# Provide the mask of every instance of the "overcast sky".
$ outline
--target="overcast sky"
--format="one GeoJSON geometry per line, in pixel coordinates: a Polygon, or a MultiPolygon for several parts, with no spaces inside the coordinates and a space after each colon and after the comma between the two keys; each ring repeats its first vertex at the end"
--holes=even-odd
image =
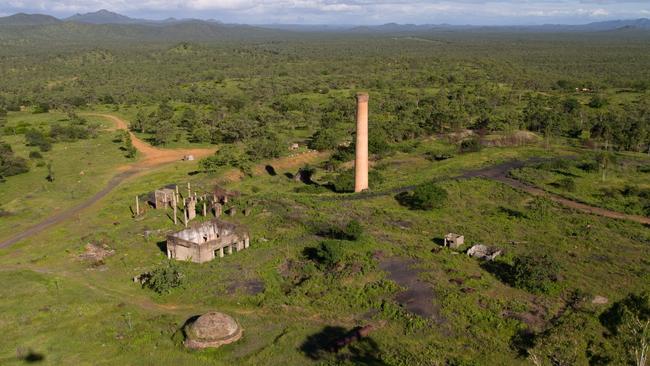
{"type": "Polygon", "coordinates": [[[43,13],[64,17],[74,14],[106,9],[134,17],[161,19],[168,17],[184,18],[189,17],[208,19],[212,18],[226,22],[255,24],[274,23],[325,24],[381,24],[389,22],[428,24],[439,23],[489,25],[502,24],[584,23],[613,19],[650,17],[650,0],[432,0],[147,0],[0,0],[0,15],[8,15],[18,12],[43,13]]]}

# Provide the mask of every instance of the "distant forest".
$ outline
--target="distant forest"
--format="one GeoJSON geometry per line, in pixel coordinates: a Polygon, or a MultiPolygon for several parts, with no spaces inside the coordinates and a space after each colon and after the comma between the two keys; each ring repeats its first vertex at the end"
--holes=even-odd
{"type": "Polygon", "coordinates": [[[154,143],[165,144],[182,134],[195,143],[232,143],[254,139],[289,140],[295,135],[308,134],[310,147],[321,150],[333,148],[350,136],[354,111],[353,92],[366,89],[371,94],[371,145],[380,152],[385,146],[418,136],[471,129],[484,132],[526,129],[551,137],[570,137],[623,150],[648,151],[650,138],[650,31],[620,29],[608,32],[574,33],[497,32],[476,30],[379,33],[304,33],[239,26],[223,26],[191,23],[162,27],[131,25],[90,25],[66,23],[35,26],[0,26],[0,109],[14,112],[25,106],[37,110],[101,105],[139,110],[131,128],[151,135],[154,143]]]}

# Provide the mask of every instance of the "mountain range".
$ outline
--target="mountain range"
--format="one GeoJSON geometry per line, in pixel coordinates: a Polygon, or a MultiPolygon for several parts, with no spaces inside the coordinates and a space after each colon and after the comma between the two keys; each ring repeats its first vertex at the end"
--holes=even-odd
{"type": "MultiPolygon", "coordinates": [[[[504,26],[451,25],[447,24],[424,24],[420,25],[391,23],[380,25],[363,26],[345,25],[313,25],[273,24],[259,25],[255,27],[285,31],[302,32],[342,32],[365,33],[396,33],[423,32],[439,30],[503,30],[549,32],[590,32],[609,31],[625,29],[650,30],[650,19],[641,18],[637,19],[604,21],[577,25],[552,24],[540,25],[504,26]]],[[[96,12],[81,14],[76,14],[67,18],[59,19],[49,15],[20,13],[5,17],[0,17],[0,26],[37,26],[73,23],[91,25],[129,25],[166,27],[171,25],[190,24],[199,27],[221,26],[225,24],[214,20],[186,19],[169,18],[164,20],[153,20],[133,18],[103,9],[96,12]]],[[[229,25],[229,27],[238,27],[244,25],[229,25]]]]}

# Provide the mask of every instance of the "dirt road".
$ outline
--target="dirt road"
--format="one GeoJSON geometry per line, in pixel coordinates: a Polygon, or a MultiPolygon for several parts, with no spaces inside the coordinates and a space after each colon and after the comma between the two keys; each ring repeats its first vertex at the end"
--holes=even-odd
{"type": "Polygon", "coordinates": [[[588,205],[580,202],[574,201],[523,182],[509,177],[508,172],[514,169],[520,168],[530,163],[531,161],[526,162],[522,161],[514,161],[500,164],[490,167],[469,172],[463,174],[462,178],[469,178],[480,177],[497,181],[523,191],[534,196],[541,196],[547,198],[564,206],[584,212],[610,218],[632,221],[647,225],[650,225],[650,218],[648,217],[627,214],[598,207],[588,205]]]}
{"type": "MultiPolygon", "coordinates": [[[[171,163],[180,161],[187,155],[193,155],[195,159],[199,159],[214,154],[218,149],[162,149],[152,146],[130,132],[134,147],[139,151],[140,159],[136,162],[117,168],[118,174],[113,177],[103,189],[85,201],[66,210],[49,217],[43,221],[1,242],[0,249],[8,247],[16,243],[70,218],[99,201],[125,180],[136,175],[146,173],[149,169],[171,163]]],[[[310,152],[303,154],[277,159],[266,164],[257,165],[253,169],[253,174],[263,174],[266,165],[271,165],[276,169],[288,169],[302,166],[316,159],[324,157],[327,153],[310,152]]],[[[121,118],[108,114],[87,114],[85,115],[104,118],[114,123],[116,129],[128,130],[128,124],[121,118]]],[[[235,181],[244,177],[239,170],[232,170],[224,174],[225,181],[235,181]]]]}
{"type": "MultiPolygon", "coordinates": [[[[193,155],[196,160],[214,154],[217,150],[216,148],[204,149],[163,149],[157,148],[140,139],[136,135],[129,131],[134,146],[142,158],[137,163],[126,166],[128,168],[136,167],[141,168],[149,168],[168,163],[180,161],[187,155],[193,155]]],[[[128,130],[128,124],[124,120],[112,115],[106,114],[85,114],[88,116],[102,117],[113,122],[117,129],[128,130]]]]}
{"type": "MultiPolygon", "coordinates": [[[[117,169],[119,173],[112,178],[103,189],[85,201],[47,218],[43,221],[1,242],[0,243],[0,248],[4,248],[38,233],[71,217],[83,210],[91,206],[100,200],[126,179],[141,173],[145,173],[149,169],[166,164],[181,161],[185,155],[192,155],[197,159],[213,154],[217,149],[161,149],[154,147],[143,141],[130,132],[133,144],[139,152],[141,159],[136,162],[122,166],[117,169]]],[[[95,116],[104,118],[113,122],[116,129],[121,129],[128,130],[128,126],[125,121],[115,116],[106,114],[86,114],[89,116],[95,116]]]]}

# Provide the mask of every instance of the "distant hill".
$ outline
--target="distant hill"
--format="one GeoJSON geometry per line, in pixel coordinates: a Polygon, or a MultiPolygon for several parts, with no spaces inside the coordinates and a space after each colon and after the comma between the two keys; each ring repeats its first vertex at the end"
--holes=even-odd
{"type": "Polygon", "coordinates": [[[650,30],[650,19],[644,18],[639,19],[604,21],[578,25],[551,24],[539,25],[498,26],[451,25],[447,24],[421,24],[423,25],[389,23],[381,25],[352,27],[350,31],[358,33],[393,33],[424,32],[438,30],[457,30],[455,31],[470,30],[515,31],[546,32],[587,32],[612,31],[622,29],[630,30],[628,29],[650,30]]]}
{"type": "Polygon", "coordinates": [[[82,23],[97,24],[130,24],[146,22],[148,21],[141,19],[135,19],[116,13],[103,9],[96,12],[87,13],[83,14],[76,14],[72,16],[65,19],[67,21],[82,23]]]}
{"type": "Polygon", "coordinates": [[[31,14],[19,13],[10,16],[4,17],[0,17],[0,25],[36,25],[55,24],[60,23],[62,21],[52,16],[40,14],[31,14]]]}

